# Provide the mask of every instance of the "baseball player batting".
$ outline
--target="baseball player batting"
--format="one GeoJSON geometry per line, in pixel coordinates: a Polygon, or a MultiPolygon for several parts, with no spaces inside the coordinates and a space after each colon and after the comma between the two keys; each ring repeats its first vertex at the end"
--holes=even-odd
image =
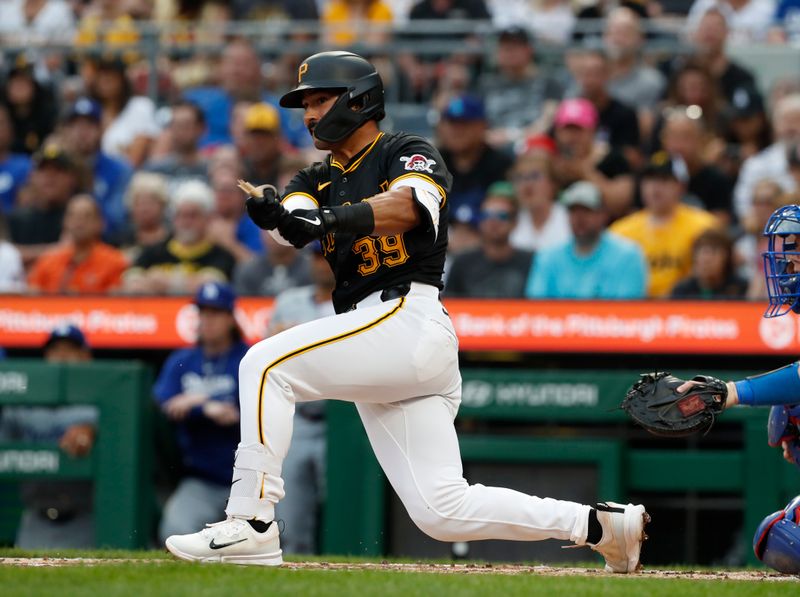
{"type": "MultiPolygon", "coordinates": [[[[782,368],[742,380],[725,382],[702,374],[686,382],[664,372],[643,374],[629,391],[621,406],[634,420],[656,435],[677,436],[708,430],[725,409],[738,404],[749,406],[772,406],[768,423],[768,444],[782,449],[784,458],[800,467],[800,362],[795,362],[782,368]]],[[[800,205],[787,205],[776,210],[766,224],[764,233],[768,238],[768,250],[763,254],[769,303],[764,317],[770,318],[800,311],[800,205]]],[[[767,516],[760,524],[753,539],[755,555],[770,567],[785,573],[800,574],[800,494],[783,509],[767,516]]]]}
{"type": "Polygon", "coordinates": [[[318,238],[337,281],[333,297],[336,315],[286,330],[253,346],[240,364],[241,442],[236,453],[227,518],[196,533],[168,537],[166,547],[184,560],[279,566],[282,562],[278,528],[273,522],[275,505],[284,496],[281,467],[291,440],[295,403],[326,398],[354,402],[380,465],[417,527],[435,539],[452,542],[491,539],[534,541],[555,538],[589,546],[604,556],[607,570],[622,573],[636,571],[648,516],[643,505],[603,503],[592,506],[527,495],[510,489],[471,485],[464,479],[454,420],[460,404],[461,380],[458,365],[458,340],[446,310],[439,301],[447,240],[449,174],[438,151],[420,137],[400,133],[387,135],[377,127],[384,114],[382,80],[373,65],[359,55],[337,51],[315,54],[300,64],[297,87],[281,98],[281,106],[304,110],[304,120],[317,148],[331,152],[326,160],[301,170],[288,185],[281,200],[273,187],[241,185],[249,193],[246,203],[250,217],[280,241],[301,247],[318,238]]]}

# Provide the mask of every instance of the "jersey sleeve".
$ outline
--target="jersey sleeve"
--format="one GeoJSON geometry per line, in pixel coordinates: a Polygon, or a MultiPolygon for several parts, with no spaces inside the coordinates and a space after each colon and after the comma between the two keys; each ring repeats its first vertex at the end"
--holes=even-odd
{"type": "Polygon", "coordinates": [[[389,191],[406,187],[411,188],[415,201],[418,205],[426,227],[431,231],[431,236],[434,240],[438,234],[439,220],[440,213],[445,206],[452,179],[439,152],[429,143],[420,137],[409,136],[390,150],[387,156],[388,162],[387,175],[389,191]]]}
{"type": "Polygon", "coordinates": [[[168,358],[159,375],[153,387],[153,394],[156,401],[161,405],[174,396],[182,393],[181,378],[181,369],[183,364],[180,351],[173,354],[168,358]]]}
{"type": "Polygon", "coordinates": [[[281,202],[287,210],[292,211],[296,209],[314,209],[320,207],[319,193],[316,190],[316,185],[314,173],[310,168],[305,168],[297,173],[287,185],[283,192],[281,202]]]}

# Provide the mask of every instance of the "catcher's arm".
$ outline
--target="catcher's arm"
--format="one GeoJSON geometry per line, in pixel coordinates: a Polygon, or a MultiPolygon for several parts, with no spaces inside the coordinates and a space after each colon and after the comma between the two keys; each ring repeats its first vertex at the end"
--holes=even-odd
{"type": "MultiPolygon", "coordinates": [[[[800,403],[800,376],[798,369],[800,363],[795,362],[778,369],[737,381],[730,381],[726,383],[729,395],[727,406],[732,406],[738,404],[749,406],[759,406],[788,405],[800,403]]],[[[688,381],[680,388],[691,388],[693,381],[688,381]]]]}
{"type": "MultiPolygon", "coordinates": [[[[735,382],[729,381],[725,382],[727,390],[727,398],[723,406],[723,409],[732,407],[739,404],[738,392],[735,383],[735,382]]],[[[687,393],[689,389],[699,384],[700,382],[693,380],[687,380],[675,390],[682,394],[687,393]]]]}

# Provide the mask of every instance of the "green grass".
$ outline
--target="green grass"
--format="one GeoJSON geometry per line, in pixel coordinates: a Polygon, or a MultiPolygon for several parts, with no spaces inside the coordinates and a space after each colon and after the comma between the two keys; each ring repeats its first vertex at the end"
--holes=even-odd
{"type": "MultiPolygon", "coordinates": [[[[186,595],[192,597],[253,595],[257,597],[335,595],[362,597],[379,596],[443,595],[504,597],[508,595],[591,596],[697,597],[790,595],[797,591],[799,584],[782,582],[744,581],[700,581],[635,577],[549,577],[523,574],[514,576],[494,574],[439,574],[373,570],[299,570],[192,564],[174,561],[163,552],[126,552],[122,551],[84,552],[73,551],[27,552],[19,550],[0,550],[0,557],[23,557],[27,555],[61,557],[133,558],[142,561],[133,563],[107,563],[89,566],[76,565],[57,568],[0,566],[0,593],[4,597],[53,595],[69,597],[87,595],[107,597],[134,595],[138,597],[186,595]]],[[[345,561],[369,561],[349,559],[345,561]]]]}

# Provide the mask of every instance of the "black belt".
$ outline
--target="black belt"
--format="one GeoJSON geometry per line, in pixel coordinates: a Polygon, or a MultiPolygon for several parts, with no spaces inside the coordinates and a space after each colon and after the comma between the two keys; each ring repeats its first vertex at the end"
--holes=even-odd
{"type": "MultiPolygon", "coordinates": [[[[388,287],[382,290],[380,297],[381,302],[385,302],[406,296],[410,291],[412,282],[408,282],[388,287]]],[[[348,312],[356,309],[358,304],[353,304],[343,312],[348,312]]]]}

